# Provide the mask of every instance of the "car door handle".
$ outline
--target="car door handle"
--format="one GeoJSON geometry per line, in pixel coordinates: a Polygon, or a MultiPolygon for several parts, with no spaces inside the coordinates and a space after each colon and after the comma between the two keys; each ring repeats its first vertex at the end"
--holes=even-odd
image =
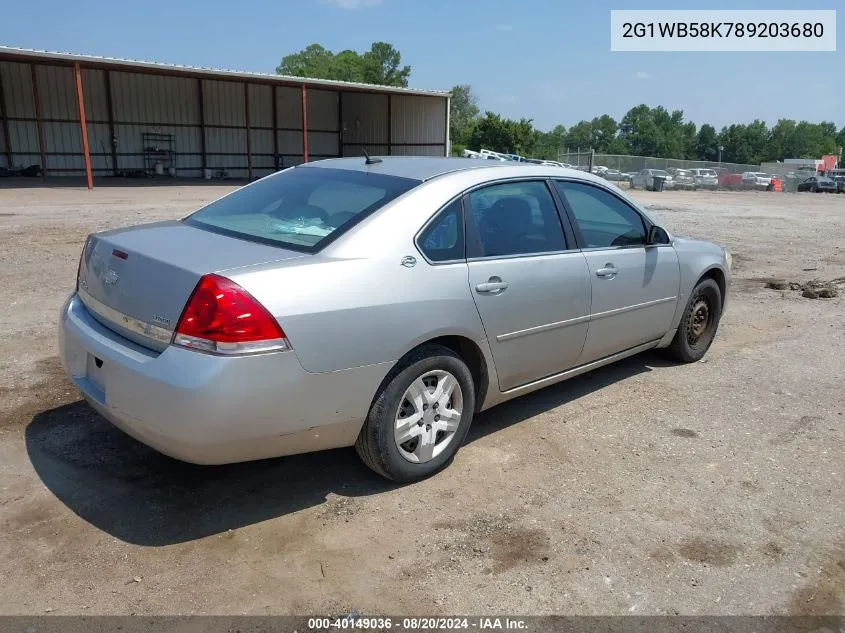
{"type": "Polygon", "coordinates": [[[596,270],[596,275],[600,277],[607,278],[611,278],[617,275],[620,271],[611,263],[607,263],[604,267],[596,270]]]}
{"type": "Polygon", "coordinates": [[[487,293],[496,294],[500,293],[509,287],[509,283],[503,281],[497,277],[492,277],[487,282],[476,285],[476,291],[480,293],[487,293]]]}

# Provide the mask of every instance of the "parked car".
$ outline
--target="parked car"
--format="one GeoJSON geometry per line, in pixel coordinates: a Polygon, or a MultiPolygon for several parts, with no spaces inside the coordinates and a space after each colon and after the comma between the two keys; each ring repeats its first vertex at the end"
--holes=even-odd
{"type": "Polygon", "coordinates": [[[84,243],[75,290],[61,310],[59,341],[63,368],[91,406],[128,434],[164,453],[192,463],[220,464],[354,445],[368,467],[395,481],[415,481],[445,468],[463,442],[476,412],[648,349],[665,347],[682,363],[702,359],[716,334],[730,282],[730,255],[717,245],[672,235],[625,193],[598,177],[553,167],[455,159],[386,157],[333,159],[308,163],[276,173],[230,193],[185,218],[92,234],[84,243]]]}
{"type": "Polygon", "coordinates": [[[632,176],[631,183],[631,188],[635,188],[640,187],[647,190],[653,190],[654,186],[654,177],[656,176],[666,178],[665,187],[667,189],[671,188],[673,184],[671,175],[666,171],[658,169],[644,169],[632,176]]]}
{"type": "Polygon", "coordinates": [[[672,177],[672,185],[674,189],[695,190],[697,187],[695,177],[690,170],[680,169],[674,169],[668,171],[672,177]]]}
{"type": "Polygon", "coordinates": [[[712,169],[702,168],[691,169],[696,185],[696,187],[700,188],[717,189],[719,184],[717,172],[712,169]]]}
{"type": "Polygon", "coordinates": [[[609,169],[601,176],[605,179],[614,182],[618,182],[629,181],[631,177],[630,174],[628,174],[616,169],[609,169]]]}
{"type": "Polygon", "coordinates": [[[811,176],[802,182],[796,187],[799,192],[805,191],[823,193],[837,193],[839,189],[837,183],[832,179],[822,176],[811,176]]]}
{"type": "Polygon", "coordinates": [[[767,190],[770,188],[772,176],[770,174],[759,172],[744,172],[742,175],[742,183],[743,187],[759,190],[767,190]]]}
{"type": "Polygon", "coordinates": [[[503,161],[507,161],[511,160],[506,155],[486,149],[481,149],[478,153],[484,158],[492,160],[503,161]]]}
{"type": "Polygon", "coordinates": [[[542,160],[541,165],[570,168],[574,168],[571,165],[557,161],[547,160],[542,160]]]}
{"type": "Polygon", "coordinates": [[[832,178],[837,184],[837,193],[841,193],[845,192],[845,175],[837,175],[832,178]]]}

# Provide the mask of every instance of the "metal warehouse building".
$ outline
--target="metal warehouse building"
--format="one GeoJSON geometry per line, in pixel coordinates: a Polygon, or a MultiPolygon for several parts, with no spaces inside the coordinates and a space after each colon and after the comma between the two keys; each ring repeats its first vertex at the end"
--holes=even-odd
{"type": "Polygon", "coordinates": [[[156,175],[198,178],[205,177],[256,178],[299,162],[332,157],[363,155],[364,150],[373,155],[448,155],[449,146],[449,93],[263,74],[229,71],[0,47],[0,166],[11,170],[38,164],[44,177],[85,176],[90,188],[95,177],[113,175],[156,175]]]}

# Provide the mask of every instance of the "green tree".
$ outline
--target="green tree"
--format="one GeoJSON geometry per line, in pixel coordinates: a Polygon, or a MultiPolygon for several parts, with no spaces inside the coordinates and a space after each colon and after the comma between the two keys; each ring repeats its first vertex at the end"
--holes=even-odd
{"type": "Polygon", "coordinates": [[[605,153],[611,153],[613,149],[618,129],[618,124],[613,118],[606,114],[593,118],[590,123],[591,133],[591,146],[596,152],[605,153]]]}
{"type": "Polygon", "coordinates": [[[641,104],[629,110],[622,119],[619,126],[619,136],[627,148],[629,153],[633,155],[652,156],[658,156],[658,149],[663,141],[662,132],[655,122],[652,110],[647,104],[641,104]]]}
{"type": "Polygon", "coordinates": [[[362,58],[358,53],[352,50],[345,50],[336,54],[333,59],[330,66],[333,79],[352,82],[366,83],[363,68],[362,58]]]}
{"type": "Polygon", "coordinates": [[[477,98],[468,84],[453,86],[450,104],[450,138],[454,144],[466,144],[469,139],[472,127],[479,114],[479,110],[477,98]]]}
{"type": "Polygon", "coordinates": [[[535,129],[531,120],[524,118],[518,121],[505,118],[499,114],[488,111],[477,122],[473,128],[469,140],[469,146],[476,150],[483,148],[505,153],[529,154],[536,145],[539,139],[539,132],[535,129]]]}
{"type": "Polygon", "coordinates": [[[746,142],[749,152],[747,159],[749,160],[739,161],[753,164],[757,164],[766,160],[774,160],[769,151],[769,129],[765,122],[759,120],[755,120],[745,127],[746,138],[746,142]]]}
{"type": "Polygon", "coordinates": [[[321,79],[327,79],[406,87],[412,69],[409,65],[401,66],[401,54],[391,44],[384,42],[374,42],[368,52],[361,54],[351,50],[345,50],[336,54],[320,45],[315,43],[298,52],[286,55],[276,70],[278,74],[321,79]]]}
{"type": "Polygon", "coordinates": [[[696,140],[696,152],[698,160],[709,161],[716,161],[718,158],[718,136],[714,127],[709,124],[703,124],[698,132],[696,140]]]}
{"type": "Polygon", "coordinates": [[[322,46],[315,43],[308,46],[301,51],[285,56],[276,70],[277,74],[322,79],[335,79],[333,64],[334,57],[333,53],[322,46]]]}
{"type": "Polygon", "coordinates": [[[747,146],[746,137],[745,125],[741,124],[731,124],[733,125],[723,127],[719,135],[719,142],[724,148],[722,155],[723,162],[743,163],[747,162],[750,152],[747,146]]]}
{"type": "Polygon", "coordinates": [[[407,87],[411,69],[409,65],[401,66],[401,54],[391,44],[384,42],[374,42],[369,51],[363,54],[362,59],[364,82],[372,84],[407,87]]]}
{"type": "Polygon", "coordinates": [[[796,121],[788,119],[779,119],[770,131],[769,142],[770,153],[775,161],[796,156],[797,152],[796,143],[796,121]]]}
{"type": "Polygon", "coordinates": [[[583,120],[578,123],[569,129],[566,138],[566,142],[567,148],[573,151],[579,151],[586,152],[592,147],[593,139],[593,131],[591,122],[583,120]]]}
{"type": "Polygon", "coordinates": [[[564,125],[558,125],[549,132],[540,132],[535,147],[533,157],[548,160],[557,160],[560,152],[566,149],[566,141],[567,131],[564,125]]]}

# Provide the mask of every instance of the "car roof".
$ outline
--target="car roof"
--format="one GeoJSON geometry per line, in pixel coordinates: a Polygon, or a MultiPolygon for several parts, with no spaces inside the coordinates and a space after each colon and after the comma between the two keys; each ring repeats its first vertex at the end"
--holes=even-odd
{"type": "Polygon", "coordinates": [[[364,157],[328,159],[301,164],[295,168],[317,169],[321,168],[350,170],[413,179],[422,182],[446,175],[454,176],[474,174],[473,180],[480,182],[491,179],[518,177],[545,178],[568,178],[608,185],[607,181],[599,176],[578,169],[511,161],[494,161],[465,158],[425,157],[394,157],[380,157],[382,162],[367,164],[364,157]]]}
{"type": "Polygon", "coordinates": [[[364,156],[321,160],[300,165],[299,167],[318,168],[329,168],[350,170],[408,178],[423,181],[448,173],[473,169],[512,167],[521,164],[515,161],[496,161],[481,159],[449,157],[405,157],[387,156],[373,157],[382,160],[377,163],[367,164],[364,156]]]}

